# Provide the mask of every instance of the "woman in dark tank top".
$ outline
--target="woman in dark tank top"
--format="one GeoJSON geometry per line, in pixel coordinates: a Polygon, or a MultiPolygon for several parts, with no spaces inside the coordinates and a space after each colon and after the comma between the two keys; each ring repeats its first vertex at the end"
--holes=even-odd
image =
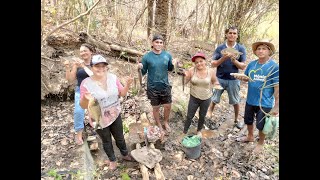
{"type": "Polygon", "coordinates": [[[75,88],[74,105],[75,103],[74,114],[74,129],[76,134],[75,139],[76,144],[81,145],[83,144],[83,140],[82,133],[84,126],[85,110],[81,108],[79,104],[80,98],[80,85],[82,81],[83,80],[91,75],[90,64],[91,59],[94,53],[95,53],[95,49],[92,45],[85,43],[80,46],[80,55],[81,59],[77,60],[75,60],[72,64],[68,61],[64,62],[66,69],[66,78],[69,82],[73,82],[77,80],[77,84],[75,88]]]}

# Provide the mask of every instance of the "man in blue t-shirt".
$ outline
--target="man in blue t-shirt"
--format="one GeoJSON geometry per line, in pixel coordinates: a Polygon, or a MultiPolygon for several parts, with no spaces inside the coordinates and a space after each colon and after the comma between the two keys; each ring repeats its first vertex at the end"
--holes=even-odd
{"type": "Polygon", "coordinates": [[[240,96],[239,92],[240,90],[240,81],[231,76],[230,73],[238,73],[239,69],[243,70],[245,69],[246,51],[245,47],[237,42],[238,34],[238,30],[235,26],[231,26],[225,30],[226,41],[222,44],[217,47],[213,54],[213,58],[212,64],[211,62],[212,67],[217,67],[216,75],[220,84],[223,89],[214,89],[213,92],[212,101],[209,107],[207,114],[207,118],[211,118],[215,105],[219,103],[222,93],[226,90],[228,94],[229,104],[233,105],[234,109],[234,121],[237,128],[242,129],[244,125],[242,122],[238,121],[240,96]],[[243,53],[239,56],[234,55],[236,54],[230,53],[222,53],[222,50],[226,48],[231,48],[235,49],[241,53],[243,53]]]}
{"type": "Polygon", "coordinates": [[[172,71],[174,68],[172,61],[172,57],[170,53],[164,50],[163,49],[164,38],[160,35],[154,35],[152,41],[152,51],[150,51],[143,56],[141,63],[138,64],[138,68],[141,69],[142,76],[148,73],[147,80],[147,96],[150,101],[153,108],[153,112],[154,118],[161,131],[162,135],[164,134],[160,120],[160,105],[162,104],[164,108],[164,127],[167,132],[170,132],[171,130],[168,123],[172,100],[171,89],[172,87],[169,82],[168,77],[168,71],[172,71]]]}
{"type": "Polygon", "coordinates": [[[269,116],[277,116],[279,112],[279,66],[271,57],[275,52],[275,48],[273,44],[267,41],[263,40],[252,44],[252,48],[253,52],[258,58],[257,60],[254,60],[249,63],[244,73],[248,77],[242,76],[235,76],[239,79],[248,82],[248,86],[247,97],[245,108],[244,121],[247,126],[248,131],[248,135],[243,137],[238,138],[237,141],[242,142],[254,142],[254,136],[253,134],[254,128],[253,126],[254,118],[256,118],[256,126],[259,131],[259,140],[257,145],[253,152],[257,153],[260,152],[263,148],[265,137],[263,130],[265,122],[265,118],[269,116]]]}

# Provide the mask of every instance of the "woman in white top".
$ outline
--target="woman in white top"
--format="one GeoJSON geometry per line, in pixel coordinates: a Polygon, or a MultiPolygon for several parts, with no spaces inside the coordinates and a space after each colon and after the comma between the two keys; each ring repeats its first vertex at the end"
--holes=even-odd
{"type": "Polygon", "coordinates": [[[111,134],[115,140],[116,144],[120,151],[123,156],[123,160],[132,160],[132,159],[128,152],[125,141],[123,133],[123,128],[121,116],[121,109],[119,97],[126,95],[133,80],[133,77],[127,77],[125,86],[122,85],[116,75],[111,73],[107,72],[107,67],[108,63],[105,58],[100,55],[94,55],[91,62],[91,68],[93,75],[83,80],[80,86],[80,93],[81,97],[80,102],[80,106],[84,109],[88,109],[88,103],[91,98],[95,98],[98,102],[101,110],[102,117],[99,122],[101,129],[97,129],[96,131],[102,140],[104,150],[109,158],[106,163],[109,164],[109,169],[111,170],[116,169],[117,164],[116,159],[113,148],[111,134]]]}

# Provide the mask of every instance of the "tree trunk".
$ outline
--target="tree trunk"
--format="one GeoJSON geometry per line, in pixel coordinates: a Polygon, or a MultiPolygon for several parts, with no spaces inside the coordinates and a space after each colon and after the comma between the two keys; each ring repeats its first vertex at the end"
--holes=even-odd
{"type": "Polygon", "coordinates": [[[169,0],[158,0],[156,4],[155,21],[155,33],[161,34],[163,36],[165,44],[163,45],[166,46],[168,24],[168,20],[169,4],[169,0]]]}
{"type": "Polygon", "coordinates": [[[147,31],[147,37],[149,38],[151,34],[151,31],[153,27],[154,12],[153,10],[154,0],[147,0],[148,12],[147,31]]]}
{"type": "Polygon", "coordinates": [[[171,0],[171,29],[175,29],[177,16],[177,0],[171,0]]]}

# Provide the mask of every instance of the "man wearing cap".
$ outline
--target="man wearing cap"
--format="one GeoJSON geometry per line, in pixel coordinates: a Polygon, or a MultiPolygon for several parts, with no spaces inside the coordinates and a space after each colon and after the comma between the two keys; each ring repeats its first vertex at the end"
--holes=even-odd
{"type": "Polygon", "coordinates": [[[226,41],[222,44],[217,47],[213,54],[212,60],[212,67],[217,67],[217,73],[216,75],[220,84],[224,88],[220,90],[216,89],[215,88],[213,93],[212,102],[209,107],[207,114],[207,118],[211,118],[215,105],[219,103],[222,93],[226,90],[228,94],[229,104],[233,105],[234,109],[234,121],[237,128],[242,129],[244,125],[242,122],[238,121],[240,96],[239,92],[240,90],[240,81],[229,74],[232,73],[238,73],[239,69],[243,70],[245,69],[246,51],[244,46],[236,42],[238,37],[238,30],[235,26],[231,26],[225,30],[226,41]],[[233,48],[242,53],[239,57],[231,53],[222,53],[222,50],[226,48],[233,48]]]}
{"type": "Polygon", "coordinates": [[[249,63],[244,73],[247,76],[235,76],[239,79],[248,82],[248,86],[247,97],[245,108],[244,121],[247,126],[248,131],[248,135],[237,139],[240,142],[254,142],[254,137],[253,133],[254,129],[253,124],[254,118],[256,118],[256,126],[259,131],[259,140],[254,152],[261,152],[263,146],[265,138],[265,134],[263,134],[263,130],[265,122],[265,118],[269,116],[277,116],[279,112],[279,66],[271,57],[275,52],[275,48],[273,44],[265,40],[261,40],[263,41],[256,42],[252,44],[252,48],[253,52],[258,58],[257,60],[254,60],[249,63]]]}
{"type": "MultiPolygon", "coordinates": [[[[80,86],[80,105],[83,109],[87,109],[89,101],[94,98],[98,101],[101,111],[101,115],[102,117],[99,122],[98,122],[101,128],[96,130],[97,134],[101,137],[103,146],[103,148],[109,159],[105,162],[109,165],[109,169],[112,170],[116,169],[117,166],[116,159],[113,148],[111,134],[115,140],[116,144],[120,151],[122,155],[124,160],[132,160],[127,148],[123,133],[123,128],[121,116],[121,107],[120,103],[119,96],[124,96],[126,95],[133,80],[131,76],[126,78],[126,82],[125,86],[123,86],[117,76],[113,73],[109,73],[107,67],[108,63],[106,59],[102,56],[98,54],[93,56],[90,64],[92,68],[93,75],[83,80],[80,86]]],[[[92,120],[90,117],[90,124],[93,125],[92,120]]]]}
{"type": "Polygon", "coordinates": [[[152,51],[150,51],[143,56],[141,63],[138,64],[138,69],[142,69],[141,70],[142,75],[148,74],[147,79],[147,96],[150,101],[153,108],[153,114],[154,118],[163,135],[164,133],[160,120],[160,105],[163,105],[164,109],[164,127],[168,133],[171,130],[168,123],[172,100],[171,89],[172,87],[169,82],[168,77],[168,71],[172,71],[174,68],[172,61],[172,57],[170,53],[164,50],[163,49],[164,38],[160,35],[154,35],[152,41],[152,51]]]}

